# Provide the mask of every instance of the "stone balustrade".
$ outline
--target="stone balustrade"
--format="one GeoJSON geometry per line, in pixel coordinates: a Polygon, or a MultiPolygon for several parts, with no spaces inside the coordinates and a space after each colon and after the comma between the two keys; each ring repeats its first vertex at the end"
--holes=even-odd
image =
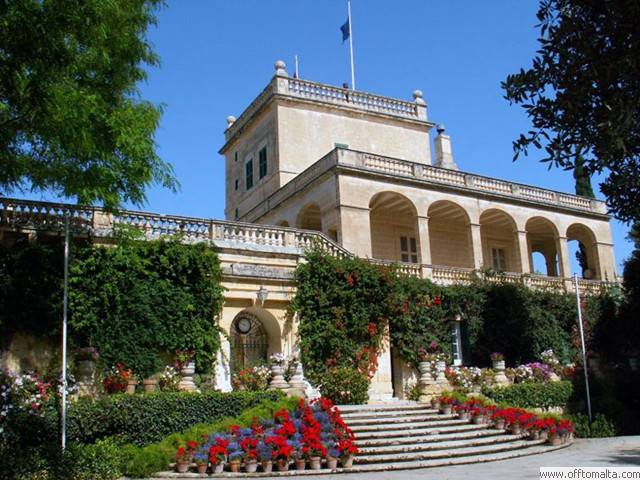
{"type": "MultiPolygon", "coordinates": [[[[71,229],[75,235],[84,235],[96,237],[111,237],[117,227],[126,227],[141,231],[147,240],[178,236],[186,243],[206,242],[219,249],[227,248],[253,250],[265,247],[272,249],[283,248],[283,252],[301,256],[309,248],[317,246],[335,256],[342,257],[352,254],[319,232],[282,227],[131,211],[121,211],[109,213],[100,208],[6,198],[0,198],[0,229],[19,231],[44,231],[58,234],[65,229],[65,217],[69,216],[71,229]]],[[[468,268],[423,264],[401,263],[370,259],[373,263],[395,267],[402,274],[431,279],[436,283],[445,285],[468,284],[479,278],[496,282],[520,283],[538,289],[553,289],[561,291],[574,291],[573,279],[522,274],[513,272],[487,273],[468,268]]],[[[598,292],[607,282],[580,279],[577,286],[582,294],[598,292]]]]}

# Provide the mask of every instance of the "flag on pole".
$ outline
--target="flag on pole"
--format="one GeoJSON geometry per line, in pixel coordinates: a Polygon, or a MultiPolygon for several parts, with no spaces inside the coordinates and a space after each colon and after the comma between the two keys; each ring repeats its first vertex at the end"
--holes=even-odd
{"type": "Polygon", "coordinates": [[[342,33],[342,43],[344,43],[350,36],[350,22],[348,18],[347,20],[340,28],[340,29],[342,33]]]}

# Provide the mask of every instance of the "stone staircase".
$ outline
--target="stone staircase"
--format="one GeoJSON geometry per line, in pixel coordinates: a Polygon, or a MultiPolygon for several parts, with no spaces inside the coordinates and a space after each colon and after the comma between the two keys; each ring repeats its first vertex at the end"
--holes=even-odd
{"type": "Polygon", "coordinates": [[[552,451],[565,446],[553,447],[544,441],[534,441],[522,436],[512,435],[503,430],[492,429],[485,425],[476,425],[458,419],[456,415],[443,415],[429,407],[415,403],[398,401],[394,403],[376,405],[340,406],[343,418],[354,432],[360,453],[356,458],[352,471],[377,471],[410,469],[485,462],[506,459],[552,451]]]}

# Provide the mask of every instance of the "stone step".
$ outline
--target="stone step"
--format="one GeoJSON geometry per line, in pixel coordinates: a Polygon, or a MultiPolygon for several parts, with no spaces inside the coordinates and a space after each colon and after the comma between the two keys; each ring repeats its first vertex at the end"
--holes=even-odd
{"type": "MultiPolygon", "coordinates": [[[[403,461],[388,463],[354,464],[353,468],[348,470],[340,468],[333,470],[326,469],[297,471],[292,469],[286,472],[275,472],[268,474],[260,472],[253,474],[240,474],[227,472],[220,474],[211,474],[208,478],[275,477],[292,477],[341,473],[363,473],[379,471],[392,471],[417,469],[490,462],[510,459],[532,455],[542,454],[568,447],[570,443],[561,446],[539,445],[530,446],[532,447],[493,453],[472,455],[459,457],[425,460],[403,461]]],[[[203,478],[195,473],[180,474],[169,471],[155,473],[152,477],[158,480],[178,479],[182,480],[203,478]]]]}
{"type": "Polygon", "coordinates": [[[348,421],[347,424],[354,433],[360,432],[385,431],[401,429],[408,430],[449,426],[458,425],[464,425],[469,424],[468,420],[459,420],[456,415],[446,416],[442,415],[437,419],[430,419],[426,421],[417,421],[400,424],[393,422],[372,423],[361,425],[355,425],[351,426],[348,421]]]}
{"type": "Polygon", "coordinates": [[[470,424],[466,421],[461,423],[453,424],[448,423],[444,425],[432,427],[404,430],[388,430],[361,432],[354,432],[357,441],[366,439],[379,438],[392,439],[419,436],[436,435],[455,432],[475,430],[485,430],[489,428],[485,425],[478,425],[470,424]]]}
{"type": "Polygon", "coordinates": [[[389,463],[441,459],[468,456],[491,454],[512,450],[521,449],[544,444],[545,440],[522,440],[515,436],[515,440],[496,444],[480,446],[466,446],[433,451],[399,453],[395,453],[375,455],[358,455],[356,459],[357,463],[361,465],[368,463],[389,463]]]}
{"type": "Polygon", "coordinates": [[[384,412],[408,410],[420,410],[431,409],[431,407],[424,404],[420,404],[413,402],[396,402],[398,403],[380,404],[354,405],[336,405],[344,415],[352,413],[384,412]]]}
{"type": "Polygon", "coordinates": [[[511,442],[521,440],[521,436],[505,434],[494,435],[474,438],[468,438],[453,440],[444,440],[428,442],[418,442],[410,444],[364,447],[360,447],[360,455],[367,456],[381,455],[395,453],[404,453],[423,452],[448,449],[452,449],[490,445],[511,442]]]}
{"type": "Polygon", "coordinates": [[[418,436],[410,436],[389,438],[360,439],[356,442],[361,451],[365,448],[376,447],[388,447],[419,444],[421,445],[467,439],[471,440],[502,435],[506,432],[501,430],[487,429],[480,430],[460,431],[456,432],[441,434],[418,436]]]}
{"type": "Polygon", "coordinates": [[[395,416],[391,417],[387,416],[381,416],[369,418],[343,418],[344,421],[352,428],[356,426],[365,425],[390,424],[406,423],[423,422],[435,420],[437,421],[449,418],[457,418],[457,416],[449,416],[441,415],[436,413],[436,414],[404,415],[395,416]]]}
{"type": "Polygon", "coordinates": [[[432,409],[425,409],[421,410],[401,410],[385,412],[375,412],[348,413],[350,414],[342,413],[342,418],[347,421],[366,419],[374,420],[381,417],[394,418],[400,418],[406,416],[411,416],[434,415],[440,413],[436,410],[432,409]]]}

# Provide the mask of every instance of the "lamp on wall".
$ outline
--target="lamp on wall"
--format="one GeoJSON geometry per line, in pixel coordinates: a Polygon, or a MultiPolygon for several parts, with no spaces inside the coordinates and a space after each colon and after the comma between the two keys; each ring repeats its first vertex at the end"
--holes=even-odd
{"type": "Polygon", "coordinates": [[[261,307],[263,307],[265,302],[267,299],[269,292],[270,291],[263,286],[261,286],[257,292],[256,295],[257,300],[259,303],[261,307]]]}

